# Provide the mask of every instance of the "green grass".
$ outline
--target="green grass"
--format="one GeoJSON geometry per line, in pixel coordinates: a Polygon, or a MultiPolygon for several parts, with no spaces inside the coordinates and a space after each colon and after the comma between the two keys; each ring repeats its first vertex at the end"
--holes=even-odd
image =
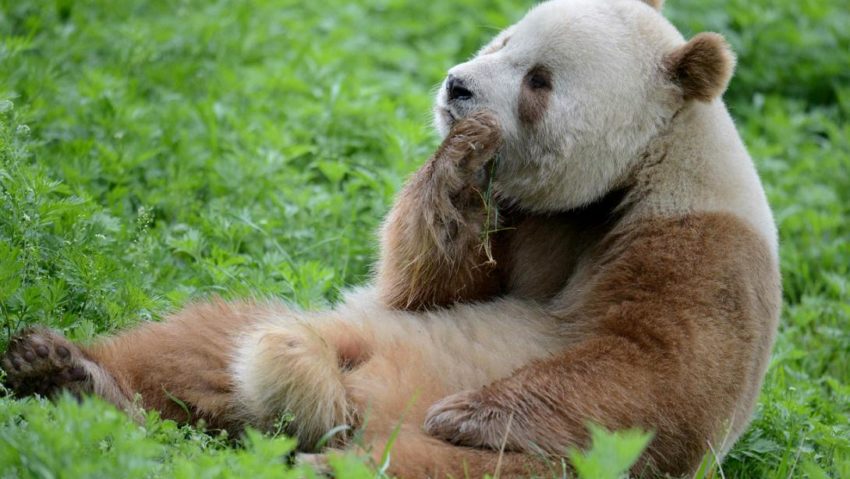
{"type": "MultiPolygon", "coordinates": [[[[341,288],[366,281],[375,255],[375,231],[401,182],[436,146],[430,123],[431,92],[451,65],[469,56],[488,37],[520,16],[530,1],[260,1],[0,0],[0,350],[13,332],[29,324],[47,324],[80,341],[162,315],[195,297],[274,295],[313,309],[335,302],[341,288]]],[[[850,477],[850,104],[850,11],[838,1],[669,0],[666,12],[687,34],[713,29],[726,35],[739,55],[739,67],[726,99],[764,179],[780,230],[785,306],[778,340],[753,424],[721,469],[727,478],[850,477]]],[[[280,459],[293,446],[289,440],[251,434],[241,446],[150,416],[142,428],[103,404],[0,399],[0,477],[257,477],[290,475],[280,459]]],[[[599,449],[576,461],[591,469],[623,453],[602,436],[599,449]]],[[[361,463],[346,457],[337,466],[350,478],[371,476],[361,463]]]]}

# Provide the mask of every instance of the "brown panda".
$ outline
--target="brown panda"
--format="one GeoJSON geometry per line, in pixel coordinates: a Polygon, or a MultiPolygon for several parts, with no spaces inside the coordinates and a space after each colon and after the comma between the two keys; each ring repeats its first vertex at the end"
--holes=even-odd
{"type": "Polygon", "coordinates": [[[705,32],[686,42],[652,5],[636,0],[555,0],[540,4],[466,62],[451,69],[437,99],[436,120],[445,141],[401,191],[382,231],[381,255],[374,284],[353,292],[333,310],[308,313],[277,304],[211,302],[190,306],[160,323],[150,323],[87,346],[75,345],[47,329],[30,329],[14,338],[1,362],[10,387],[19,394],[53,394],[60,390],[97,394],[133,413],[137,405],[182,422],[188,418],[173,396],[189,406],[190,419],[236,432],[248,425],[270,430],[286,412],[295,416],[287,428],[315,463],[327,452],[314,450],[325,433],[344,423],[361,433],[337,435],[330,443],[335,449],[354,448],[379,457],[397,425],[400,431],[391,451],[389,472],[408,477],[470,476],[547,474],[569,446],[586,446],[590,421],[612,429],[638,427],[656,433],[634,472],[688,474],[709,450],[722,456],[746,427],[764,374],[775,333],[781,301],[775,226],[756,171],[720,97],[733,71],[734,58],[721,36],[705,32]]]}

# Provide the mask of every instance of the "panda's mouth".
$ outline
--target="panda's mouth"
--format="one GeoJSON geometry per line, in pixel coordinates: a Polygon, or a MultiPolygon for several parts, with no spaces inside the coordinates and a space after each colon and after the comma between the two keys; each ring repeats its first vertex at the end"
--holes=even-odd
{"type": "Polygon", "coordinates": [[[440,113],[447,124],[450,127],[454,126],[458,119],[452,111],[446,107],[440,107],[440,113]]]}

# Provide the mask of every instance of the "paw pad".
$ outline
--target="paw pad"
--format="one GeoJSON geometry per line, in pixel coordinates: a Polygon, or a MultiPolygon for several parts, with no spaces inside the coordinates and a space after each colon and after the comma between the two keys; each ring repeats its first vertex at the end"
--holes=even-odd
{"type": "Polygon", "coordinates": [[[90,376],[83,362],[82,352],[65,338],[58,333],[45,329],[33,328],[24,331],[10,341],[9,347],[0,360],[0,366],[6,373],[5,385],[18,396],[26,396],[34,394],[51,397],[66,389],[77,396],[90,391],[90,376]]]}

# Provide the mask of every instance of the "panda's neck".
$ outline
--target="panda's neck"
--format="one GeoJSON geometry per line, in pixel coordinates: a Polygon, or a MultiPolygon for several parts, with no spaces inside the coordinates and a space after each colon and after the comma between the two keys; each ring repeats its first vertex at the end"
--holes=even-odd
{"type": "Polygon", "coordinates": [[[672,119],[669,129],[651,142],[634,174],[631,198],[632,203],[627,220],[638,221],[642,218],[663,216],[667,217],[706,212],[726,212],[736,215],[757,230],[776,252],[776,230],[765,195],[754,166],[722,101],[718,99],[708,104],[696,102],[687,105],[672,119]]]}

